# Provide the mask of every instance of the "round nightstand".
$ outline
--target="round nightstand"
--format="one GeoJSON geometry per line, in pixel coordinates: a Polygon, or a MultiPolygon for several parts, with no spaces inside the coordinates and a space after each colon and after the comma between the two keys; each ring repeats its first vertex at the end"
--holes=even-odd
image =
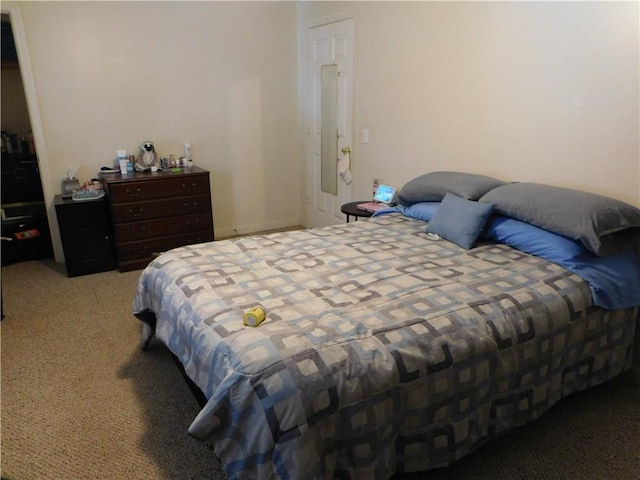
{"type": "Polygon", "coordinates": [[[345,214],[347,223],[350,221],[350,216],[354,216],[357,222],[359,217],[371,217],[374,213],[364,210],[356,208],[358,204],[364,203],[367,201],[354,201],[356,202],[351,202],[341,205],[341,212],[345,214]]]}

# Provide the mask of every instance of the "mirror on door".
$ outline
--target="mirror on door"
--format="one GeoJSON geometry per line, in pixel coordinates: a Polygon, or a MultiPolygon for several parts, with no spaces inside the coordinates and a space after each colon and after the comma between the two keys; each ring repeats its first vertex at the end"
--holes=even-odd
{"type": "Polygon", "coordinates": [[[338,65],[335,64],[331,65],[325,65],[321,67],[321,187],[322,191],[334,195],[338,194],[337,179],[338,143],[338,65]]]}

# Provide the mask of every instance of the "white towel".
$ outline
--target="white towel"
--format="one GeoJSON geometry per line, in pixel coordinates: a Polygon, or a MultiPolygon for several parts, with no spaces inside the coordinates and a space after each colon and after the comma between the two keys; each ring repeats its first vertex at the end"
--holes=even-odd
{"type": "Polygon", "coordinates": [[[343,148],[342,151],[343,154],[341,158],[338,159],[337,169],[340,176],[343,181],[348,185],[352,182],[352,175],[350,169],[350,148],[343,148]]]}

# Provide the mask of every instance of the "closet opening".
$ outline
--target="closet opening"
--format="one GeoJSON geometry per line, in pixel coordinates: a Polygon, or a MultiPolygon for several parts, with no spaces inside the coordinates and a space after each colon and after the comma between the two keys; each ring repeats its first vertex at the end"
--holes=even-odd
{"type": "Polygon", "coordinates": [[[16,48],[9,14],[1,13],[1,87],[2,91],[1,114],[1,158],[0,162],[1,198],[1,261],[3,266],[18,262],[52,257],[54,256],[38,162],[16,48]]]}

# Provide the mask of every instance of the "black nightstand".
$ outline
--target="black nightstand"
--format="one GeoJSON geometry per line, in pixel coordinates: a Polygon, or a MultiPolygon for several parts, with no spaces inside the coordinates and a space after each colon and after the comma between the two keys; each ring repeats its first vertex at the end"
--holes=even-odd
{"type": "Polygon", "coordinates": [[[57,195],[54,201],[65,258],[68,276],[72,277],[107,271],[115,269],[115,256],[110,223],[108,205],[105,197],[95,200],[74,201],[70,199],[63,199],[61,195],[57,195]]]}
{"type": "Polygon", "coordinates": [[[364,210],[356,208],[358,204],[361,204],[367,201],[359,201],[351,202],[341,205],[341,212],[345,214],[347,223],[349,224],[350,216],[354,216],[357,222],[359,217],[371,217],[374,213],[364,210]]]}

